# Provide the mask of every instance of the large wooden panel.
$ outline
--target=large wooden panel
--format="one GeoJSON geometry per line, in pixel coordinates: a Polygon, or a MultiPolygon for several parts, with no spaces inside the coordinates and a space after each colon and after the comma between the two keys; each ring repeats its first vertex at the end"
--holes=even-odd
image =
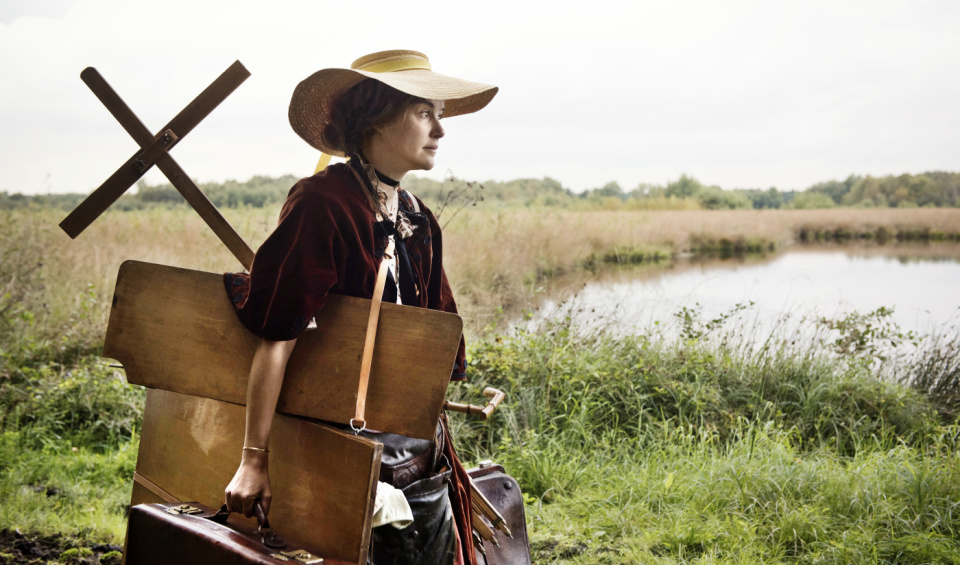
{"type": "MultiPolygon", "coordinates": [[[[376,442],[302,419],[277,414],[274,419],[270,439],[270,474],[273,499],[270,514],[271,526],[286,539],[320,551],[326,556],[356,563],[366,562],[376,485],[383,446],[376,442]]],[[[160,390],[148,390],[136,472],[180,501],[197,501],[214,508],[223,504],[225,489],[239,465],[244,434],[245,408],[239,405],[160,390]]],[[[153,501],[157,497],[142,487],[134,490],[134,498],[153,501]]]]}
{"type": "MultiPolygon", "coordinates": [[[[128,260],[121,265],[105,342],[104,355],[122,362],[131,383],[244,405],[249,368],[259,338],[242,327],[223,288],[221,275],[128,260]]],[[[383,303],[374,354],[366,410],[367,427],[425,439],[433,438],[462,332],[462,320],[455,314],[383,303]]],[[[332,294],[317,318],[318,328],[302,334],[289,362],[277,410],[281,412],[347,424],[354,414],[363,344],[371,301],[332,294]]]]}

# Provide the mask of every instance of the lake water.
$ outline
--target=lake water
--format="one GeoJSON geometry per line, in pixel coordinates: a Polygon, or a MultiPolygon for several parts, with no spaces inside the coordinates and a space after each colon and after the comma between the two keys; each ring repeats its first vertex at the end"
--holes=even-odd
{"type": "Polygon", "coordinates": [[[671,322],[683,307],[697,309],[707,321],[734,309],[737,304],[755,303],[738,315],[758,327],[767,327],[788,320],[816,317],[838,318],[852,311],[867,313],[882,307],[895,309],[892,318],[902,329],[927,334],[935,331],[955,333],[960,317],[960,244],[939,244],[923,246],[899,246],[795,248],[764,259],[744,258],[698,263],[681,263],[672,269],[614,268],[589,281],[571,298],[545,301],[533,322],[569,315],[576,326],[613,328],[622,332],[631,332],[650,327],[656,321],[671,322]]]}

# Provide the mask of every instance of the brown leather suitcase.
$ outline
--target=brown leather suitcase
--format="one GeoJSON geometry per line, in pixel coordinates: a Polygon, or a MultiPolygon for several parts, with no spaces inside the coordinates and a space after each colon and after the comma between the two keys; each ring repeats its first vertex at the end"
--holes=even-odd
{"type": "Polygon", "coordinates": [[[512,538],[499,531],[495,532],[498,545],[488,542],[475,543],[477,560],[480,565],[530,565],[531,559],[522,494],[519,486],[515,479],[507,474],[501,465],[482,461],[480,467],[467,470],[475,488],[480,491],[501,515],[512,534],[512,538]]]}
{"type": "MultiPolygon", "coordinates": [[[[262,539],[257,530],[252,530],[235,515],[228,515],[224,509],[218,512],[195,502],[183,504],[141,504],[130,508],[127,544],[125,558],[128,565],[195,565],[205,564],[240,565],[316,565],[349,565],[345,561],[326,559],[281,538],[275,534],[262,539]]],[[[263,531],[270,531],[268,522],[263,531]]]]}

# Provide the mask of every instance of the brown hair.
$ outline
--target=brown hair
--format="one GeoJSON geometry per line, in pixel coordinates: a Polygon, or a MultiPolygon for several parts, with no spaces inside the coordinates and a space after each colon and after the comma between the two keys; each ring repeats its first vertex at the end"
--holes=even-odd
{"type": "Polygon", "coordinates": [[[334,102],[329,121],[323,132],[323,139],[326,144],[349,155],[361,153],[364,144],[377,128],[390,122],[410,107],[426,100],[402,92],[377,80],[366,79],[353,86],[334,102]]]}

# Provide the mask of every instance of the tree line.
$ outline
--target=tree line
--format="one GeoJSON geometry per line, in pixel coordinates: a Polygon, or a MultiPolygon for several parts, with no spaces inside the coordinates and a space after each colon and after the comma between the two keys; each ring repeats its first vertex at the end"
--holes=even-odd
{"type": "MultiPolygon", "coordinates": [[[[806,209],[839,207],[960,207],[960,173],[933,171],[915,175],[907,174],[880,177],[851,175],[843,181],[832,180],[815,184],[802,191],[753,188],[724,189],[715,185],[705,185],[687,174],[664,185],[642,183],[626,191],[615,181],[577,194],[551,177],[505,181],[468,182],[452,177],[442,181],[411,176],[405,179],[403,186],[432,206],[445,206],[455,200],[460,205],[547,207],[620,210],[643,209],[806,209]]],[[[203,183],[198,186],[218,208],[261,207],[281,202],[298,178],[290,174],[278,177],[256,176],[245,182],[231,180],[221,183],[203,183]]],[[[113,209],[132,210],[163,206],[185,205],[183,198],[171,184],[149,185],[141,181],[135,191],[125,194],[113,205],[113,209]]],[[[72,210],[85,196],[80,194],[56,194],[28,195],[0,192],[0,209],[14,209],[35,206],[72,210]]]]}

